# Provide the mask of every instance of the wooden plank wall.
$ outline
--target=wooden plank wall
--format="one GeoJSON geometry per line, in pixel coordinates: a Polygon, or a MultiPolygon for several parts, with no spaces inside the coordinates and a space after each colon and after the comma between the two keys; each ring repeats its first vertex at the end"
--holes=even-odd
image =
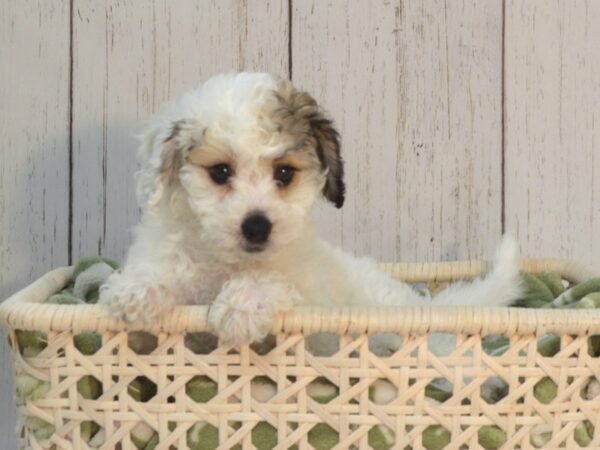
{"type": "MultiPolygon", "coordinates": [[[[600,45],[600,4],[592,0],[456,0],[354,2],[347,0],[201,0],[130,2],[119,0],[26,1],[6,0],[0,4],[0,180],[0,299],[49,269],[91,253],[122,258],[130,239],[130,229],[139,216],[133,193],[135,134],[161,105],[216,73],[228,70],[263,70],[287,77],[319,98],[337,122],[342,133],[347,170],[348,202],[341,212],[323,204],[316,215],[325,236],[348,250],[387,260],[442,260],[462,258],[489,258],[503,230],[517,233],[524,255],[570,257],[600,264],[600,45]]],[[[9,358],[5,342],[0,342],[0,436],[8,437],[1,447],[15,449],[9,358]]]]}
{"type": "Polygon", "coordinates": [[[520,2],[508,1],[506,11],[505,56],[505,200],[507,229],[517,231],[524,254],[541,255],[555,255],[600,263],[600,29],[597,25],[600,18],[600,2],[576,0],[533,2],[524,0],[520,2]]]}
{"type": "Polygon", "coordinates": [[[347,166],[348,201],[340,213],[324,207],[322,211],[326,236],[350,250],[388,260],[435,260],[490,256],[501,234],[502,107],[502,3],[473,1],[380,2],[376,9],[368,2],[328,1],[311,0],[294,3],[292,14],[292,78],[299,86],[316,93],[340,124],[347,166]]]}
{"type": "Polygon", "coordinates": [[[137,144],[134,136],[141,128],[144,122],[166,102],[175,98],[214,74],[231,70],[268,71],[286,77],[288,70],[288,2],[256,0],[246,2],[214,0],[199,2],[195,0],[172,2],[165,0],[146,2],[142,8],[138,2],[110,1],[106,7],[93,0],[75,0],[73,6],[73,239],[73,260],[85,255],[102,253],[121,259],[130,240],[130,230],[138,218],[132,174],[136,170],[135,149],[137,144]]]}
{"type": "MultiPolygon", "coordinates": [[[[69,197],[69,4],[64,2],[48,2],[44,0],[11,0],[0,2],[0,134],[2,141],[0,152],[0,300],[42,274],[51,267],[68,263],[69,197]]],[[[16,449],[15,418],[9,348],[3,333],[0,340],[0,447],[9,450],[16,449]]]]}

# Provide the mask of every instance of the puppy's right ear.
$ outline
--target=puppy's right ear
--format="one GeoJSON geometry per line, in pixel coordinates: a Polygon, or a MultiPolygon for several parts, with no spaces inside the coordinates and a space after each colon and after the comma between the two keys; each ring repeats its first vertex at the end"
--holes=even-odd
{"type": "Polygon", "coordinates": [[[279,107],[277,111],[280,126],[289,130],[293,133],[299,133],[295,126],[306,123],[308,130],[300,129],[300,133],[307,133],[314,141],[316,145],[315,150],[325,177],[322,195],[340,209],[344,202],[345,192],[343,161],[340,152],[340,141],[339,134],[335,128],[333,122],[319,106],[317,102],[309,93],[297,90],[289,80],[282,79],[278,81],[278,86],[275,95],[279,107]]]}
{"type": "Polygon", "coordinates": [[[313,116],[309,121],[311,129],[317,143],[317,154],[322,166],[326,172],[326,180],[323,189],[323,196],[337,207],[335,208],[341,208],[344,202],[345,196],[344,172],[343,163],[340,152],[340,143],[339,134],[333,125],[332,120],[326,118],[321,111],[313,116]]]}
{"type": "Polygon", "coordinates": [[[182,149],[183,145],[180,136],[184,121],[177,121],[166,125],[162,124],[152,127],[141,136],[141,144],[138,151],[138,156],[141,161],[141,168],[136,174],[138,202],[142,208],[156,206],[160,201],[166,188],[176,180],[183,161],[182,149]]]}

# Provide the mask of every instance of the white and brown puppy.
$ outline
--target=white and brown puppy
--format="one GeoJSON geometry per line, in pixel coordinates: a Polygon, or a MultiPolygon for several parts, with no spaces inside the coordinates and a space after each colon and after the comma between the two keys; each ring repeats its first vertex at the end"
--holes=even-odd
{"type": "MultiPolygon", "coordinates": [[[[422,305],[423,299],[406,284],[396,281],[380,271],[373,260],[355,258],[318,239],[311,218],[311,208],[322,195],[339,209],[344,201],[343,169],[338,132],[310,94],[295,89],[290,82],[262,73],[241,73],[216,76],[185,96],[158,116],[143,136],[139,154],[143,166],[136,179],[143,216],[123,269],[112,276],[102,288],[100,302],[108,305],[115,315],[139,327],[156,323],[176,304],[210,304],[209,323],[224,343],[232,345],[263,339],[271,329],[274,315],[295,305],[422,305]]],[[[498,250],[495,268],[485,279],[455,286],[434,298],[437,304],[473,305],[482,303],[492,306],[509,305],[519,294],[519,257],[515,242],[506,238],[498,250]]]]}

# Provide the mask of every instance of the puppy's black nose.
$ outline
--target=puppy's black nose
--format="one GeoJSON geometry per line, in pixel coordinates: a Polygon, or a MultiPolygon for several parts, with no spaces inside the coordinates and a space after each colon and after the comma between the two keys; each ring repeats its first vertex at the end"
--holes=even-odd
{"type": "Polygon", "coordinates": [[[272,224],[268,218],[259,213],[248,215],[243,221],[241,226],[242,232],[247,241],[254,244],[264,244],[268,238],[272,228],[272,224]]]}

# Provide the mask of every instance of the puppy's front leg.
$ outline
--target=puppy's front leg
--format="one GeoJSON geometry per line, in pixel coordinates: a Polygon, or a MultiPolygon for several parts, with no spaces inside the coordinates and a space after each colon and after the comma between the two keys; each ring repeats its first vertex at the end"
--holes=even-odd
{"type": "Polygon", "coordinates": [[[128,266],[125,271],[112,274],[101,288],[100,293],[99,303],[108,305],[112,315],[133,325],[140,328],[159,322],[164,314],[171,310],[175,302],[176,289],[173,284],[164,273],[158,273],[146,267],[139,268],[128,266]]]}
{"type": "Polygon", "coordinates": [[[246,343],[250,343],[264,339],[272,328],[274,316],[279,312],[285,311],[302,300],[294,287],[272,274],[241,274],[232,278],[225,283],[216,299],[210,308],[208,320],[211,327],[222,343],[231,346],[246,343]]]}

